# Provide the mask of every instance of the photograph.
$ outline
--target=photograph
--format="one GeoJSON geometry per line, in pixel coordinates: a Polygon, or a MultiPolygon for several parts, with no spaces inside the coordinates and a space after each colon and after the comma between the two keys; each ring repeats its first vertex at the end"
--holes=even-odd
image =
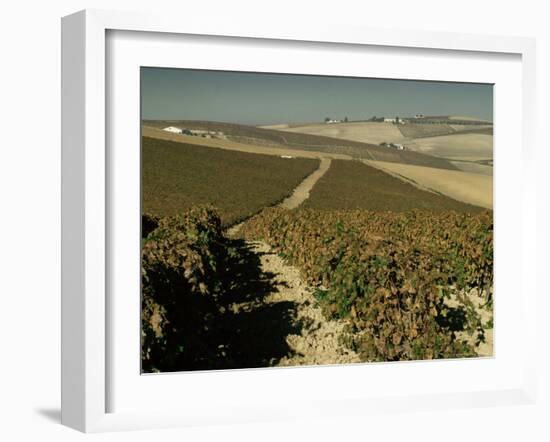
{"type": "Polygon", "coordinates": [[[404,79],[351,77],[288,73],[248,72],[152,67],[140,67],[140,72],[141,182],[141,374],[193,371],[330,365],[493,357],[493,260],[493,84],[404,79]]]}

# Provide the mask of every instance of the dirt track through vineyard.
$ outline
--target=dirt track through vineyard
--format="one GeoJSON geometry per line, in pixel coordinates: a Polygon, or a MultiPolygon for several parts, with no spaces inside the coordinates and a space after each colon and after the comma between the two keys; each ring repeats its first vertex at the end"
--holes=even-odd
{"type": "Polygon", "coordinates": [[[329,169],[331,162],[331,158],[321,158],[319,168],[308,176],[294,189],[293,193],[280,204],[281,207],[288,209],[293,209],[301,205],[308,197],[309,199],[310,192],[316,183],[329,169]]]}
{"type": "Polygon", "coordinates": [[[285,337],[289,351],[287,355],[278,360],[273,361],[274,366],[333,364],[360,362],[359,356],[354,352],[344,347],[340,341],[344,326],[344,321],[327,321],[323,316],[321,309],[317,305],[311,289],[302,279],[298,269],[285,263],[281,257],[274,253],[269,245],[262,241],[247,242],[251,249],[260,259],[261,270],[264,274],[271,275],[270,293],[263,297],[261,304],[247,303],[232,306],[235,310],[254,308],[262,309],[271,308],[277,310],[279,306],[287,306],[287,311],[290,322],[288,329],[293,331],[285,337]]]}
{"type": "MultiPolygon", "coordinates": [[[[288,209],[293,209],[301,205],[310,196],[310,192],[319,179],[327,172],[331,164],[331,158],[321,157],[319,168],[306,177],[294,190],[292,194],[281,202],[278,206],[288,209]]],[[[227,230],[227,234],[231,237],[236,235],[240,230],[244,223],[243,221],[231,227],[227,230]]]]}
{"type": "MultiPolygon", "coordinates": [[[[263,275],[270,275],[269,293],[263,295],[259,303],[256,299],[235,303],[232,307],[233,312],[271,309],[276,310],[285,305],[287,320],[291,322],[288,328],[291,332],[284,337],[289,352],[283,357],[272,361],[272,366],[282,366],[356,363],[360,362],[359,356],[340,342],[345,323],[342,321],[326,320],[316,302],[312,288],[305,283],[296,267],[290,266],[263,241],[245,241],[245,247],[259,259],[260,268],[263,275]]],[[[288,209],[296,208],[309,197],[309,193],[315,184],[328,170],[332,161],[328,158],[322,158],[319,168],[303,180],[290,196],[279,205],[288,209]]],[[[240,223],[228,230],[229,237],[236,237],[244,223],[240,223]]],[[[263,334],[264,330],[258,330],[258,334],[263,334]]]]}

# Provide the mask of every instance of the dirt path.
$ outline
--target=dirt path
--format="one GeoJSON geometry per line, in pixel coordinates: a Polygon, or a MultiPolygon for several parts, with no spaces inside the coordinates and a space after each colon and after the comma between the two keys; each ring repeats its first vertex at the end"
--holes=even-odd
{"type": "MultiPolygon", "coordinates": [[[[267,243],[259,241],[247,242],[247,246],[260,260],[259,264],[263,275],[269,275],[269,283],[267,292],[262,294],[261,300],[255,299],[234,303],[231,308],[233,313],[246,312],[253,315],[255,311],[284,311],[284,316],[278,319],[289,323],[282,328],[289,332],[284,337],[286,350],[285,354],[270,361],[270,366],[324,365],[360,362],[359,356],[354,352],[344,347],[340,341],[344,326],[344,321],[327,321],[324,317],[320,308],[316,306],[316,302],[311,288],[307,286],[301,277],[298,269],[285,263],[283,259],[273,252],[267,243]]],[[[264,324],[258,324],[258,328],[271,327],[268,322],[264,324]]],[[[263,335],[266,330],[257,330],[258,335],[263,335]]]]}
{"type": "Polygon", "coordinates": [[[294,209],[304,202],[308,197],[309,199],[310,192],[318,180],[327,172],[330,167],[331,162],[331,158],[321,158],[319,168],[303,180],[295,189],[292,194],[281,203],[280,206],[287,209],[294,209]]]}
{"type": "MultiPolygon", "coordinates": [[[[359,356],[354,352],[344,347],[340,342],[345,323],[341,321],[329,321],[325,319],[320,308],[316,304],[312,289],[303,280],[298,269],[285,263],[283,259],[275,253],[267,243],[260,241],[245,241],[245,247],[259,259],[259,269],[262,275],[269,275],[269,284],[263,286],[269,288],[262,293],[261,299],[248,299],[243,302],[235,302],[231,308],[235,315],[242,311],[252,313],[257,310],[285,311],[285,316],[280,320],[289,322],[283,328],[289,332],[283,337],[287,353],[269,362],[271,366],[324,365],[360,362],[359,356]]],[[[280,203],[280,207],[291,209],[296,208],[307,199],[314,185],[330,168],[331,158],[321,158],[320,167],[303,180],[295,189],[293,194],[280,203]]],[[[228,237],[236,237],[244,223],[240,223],[227,230],[228,237]]],[[[263,334],[263,330],[258,330],[258,334],[263,334]]]]}
{"type": "MultiPolygon", "coordinates": [[[[288,264],[265,242],[239,239],[239,232],[245,222],[228,229],[227,234],[247,257],[242,264],[243,269],[237,279],[241,282],[241,289],[230,302],[227,320],[228,330],[235,330],[235,336],[229,339],[228,349],[233,351],[232,367],[322,365],[361,363],[359,355],[342,344],[342,338],[345,334],[345,320],[327,320],[317,305],[313,288],[308,286],[301,276],[299,269],[288,264]]],[[[280,203],[280,207],[291,209],[296,208],[306,200],[315,184],[330,169],[331,159],[322,157],[319,168],[300,183],[291,196],[280,203]]],[[[493,347],[492,327],[486,333],[486,342],[479,347],[479,356],[491,356],[493,347]]],[[[464,333],[458,335],[474,345],[475,339],[464,333]]],[[[493,318],[481,315],[483,325],[493,318]]]]}
{"type": "MultiPolygon", "coordinates": [[[[308,198],[313,187],[320,178],[327,172],[330,167],[331,162],[331,158],[323,157],[320,160],[320,164],[318,169],[306,177],[294,190],[292,194],[281,202],[278,206],[288,209],[293,209],[299,206],[308,198]]],[[[243,221],[229,228],[226,233],[229,237],[233,237],[237,235],[244,223],[243,221]]]]}

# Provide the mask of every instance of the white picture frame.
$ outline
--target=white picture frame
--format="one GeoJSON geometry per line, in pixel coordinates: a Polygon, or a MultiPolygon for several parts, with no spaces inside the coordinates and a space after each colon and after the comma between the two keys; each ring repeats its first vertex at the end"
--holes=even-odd
{"type": "MultiPolygon", "coordinates": [[[[535,265],[526,265],[528,256],[535,257],[535,179],[532,173],[535,156],[534,136],[535,82],[535,40],[525,38],[405,31],[397,32],[364,28],[307,25],[298,27],[277,23],[268,27],[248,22],[219,22],[198,18],[183,22],[176,17],[94,10],[87,10],[62,18],[62,349],[62,423],[80,431],[89,432],[277,419],[352,414],[367,414],[375,410],[392,412],[427,409],[533,403],[536,394],[534,344],[536,310],[535,265]],[[111,240],[108,224],[110,205],[106,122],[109,114],[108,104],[107,52],[106,35],[110,31],[159,33],[163,35],[216,36],[222,38],[264,39],[289,42],[332,43],[357,46],[367,45],[381,48],[428,49],[446,51],[466,51],[478,54],[514,54],[521,57],[521,158],[523,163],[521,201],[521,299],[517,307],[524,314],[517,318],[524,337],[525,350],[521,355],[522,374],[499,388],[483,389],[453,393],[432,391],[426,394],[398,395],[393,394],[375,398],[358,396],[311,400],[306,407],[256,406],[251,398],[235,402],[233,410],[221,411],[199,407],[194,411],[172,408],[143,411],[109,411],[108,397],[112,387],[109,372],[112,357],[108,338],[110,315],[106,289],[108,285],[108,245],[111,240]]],[[[286,378],[299,376],[298,370],[286,372],[286,378]]],[[[165,376],[164,384],[170,384],[170,376],[165,376]]],[[[247,376],[247,371],[240,371],[239,377],[247,376]]],[[[332,372],[342,369],[332,366],[332,372]]]]}

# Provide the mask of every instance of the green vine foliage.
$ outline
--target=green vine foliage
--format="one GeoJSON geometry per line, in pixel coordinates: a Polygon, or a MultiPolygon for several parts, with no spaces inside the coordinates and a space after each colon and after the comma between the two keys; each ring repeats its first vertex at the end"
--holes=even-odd
{"type": "Polygon", "coordinates": [[[483,341],[483,330],[478,316],[466,297],[461,295],[456,306],[450,308],[446,301],[451,297],[475,287],[489,292],[493,277],[493,228],[491,211],[473,215],[453,212],[438,213],[418,211],[402,212],[373,212],[362,210],[338,211],[319,211],[308,209],[289,211],[274,208],[265,210],[245,224],[243,234],[247,239],[263,239],[291,263],[299,267],[309,284],[317,287],[315,294],[327,318],[346,318],[353,337],[350,344],[365,361],[386,361],[465,357],[476,356],[475,345],[457,337],[458,332],[478,333],[478,343],[483,341]]]}
{"type": "Polygon", "coordinates": [[[197,207],[180,215],[162,218],[146,215],[142,217],[142,316],[142,372],[173,371],[181,367],[202,365],[196,358],[201,357],[206,365],[211,351],[207,341],[208,324],[214,321],[217,313],[217,299],[222,293],[228,249],[225,245],[219,216],[209,207],[197,207]]]}

